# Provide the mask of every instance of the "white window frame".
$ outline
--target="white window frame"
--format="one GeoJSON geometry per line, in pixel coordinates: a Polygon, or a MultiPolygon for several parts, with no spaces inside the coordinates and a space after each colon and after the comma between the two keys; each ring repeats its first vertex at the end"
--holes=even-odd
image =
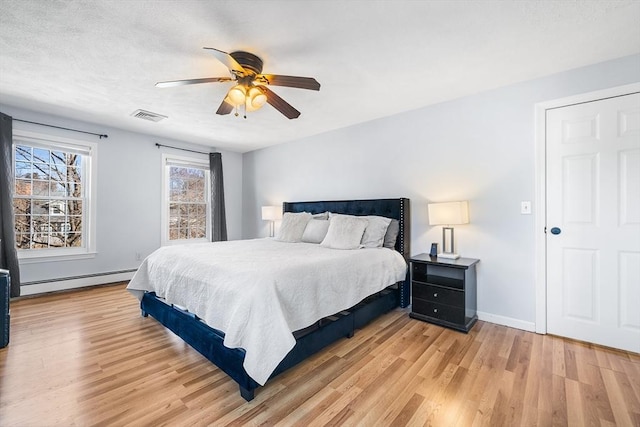
{"type": "MultiPolygon", "coordinates": [[[[28,145],[41,148],[64,151],[71,151],[79,153],[83,156],[82,169],[84,180],[84,197],[82,221],[82,230],[83,246],[75,248],[20,249],[17,250],[19,261],[22,264],[94,258],[97,252],[96,245],[97,179],[98,143],[21,130],[13,129],[12,158],[12,168],[15,164],[15,149],[17,145],[28,145]]],[[[15,190],[15,183],[11,190],[12,200],[15,190]]],[[[15,180],[15,170],[12,176],[15,180]]]]}
{"type": "Polygon", "coordinates": [[[205,196],[210,195],[210,172],[208,160],[193,157],[174,155],[162,153],[162,188],[161,227],[161,245],[165,246],[179,244],[183,244],[207,242],[211,242],[211,201],[209,197],[205,197],[206,203],[206,238],[200,238],[182,239],[172,240],[169,239],[169,180],[170,179],[169,170],[170,166],[176,166],[191,167],[205,170],[205,196]]]}

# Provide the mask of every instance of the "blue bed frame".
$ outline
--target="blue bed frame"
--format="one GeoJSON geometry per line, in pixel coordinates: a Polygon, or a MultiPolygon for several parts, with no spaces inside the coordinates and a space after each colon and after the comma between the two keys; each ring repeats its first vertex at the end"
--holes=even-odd
{"type": "MultiPolygon", "coordinates": [[[[269,378],[274,377],[339,339],[353,336],[355,330],[361,328],[373,319],[398,306],[405,308],[410,302],[410,291],[409,268],[405,280],[367,298],[352,308],[320,320],[310,327],[293,333],[297,343],[287,356],[281,362],[269,378]]],[[[255,391],[260,385],[247,374],[243,367],[245,353],[243,349],[231,349],[223,345],[224,333],[208,326],[194,315],[164,302],[153,293],[145,293],[141,301],[142,316],[150,315],[181,338],[217,366],[238,383],[241,396],[248,401],[254,399],[255,391]]],[[[283,207],[284,212],[300,212],[304,211],[312,213],[330,212],[354,215],[375,215],[398,219],[400,227],[395,249],[402,254],[408,263],[410,256],[410,204],[408,198],[389,199],[307,202],[284,202],[283,207]]]]}

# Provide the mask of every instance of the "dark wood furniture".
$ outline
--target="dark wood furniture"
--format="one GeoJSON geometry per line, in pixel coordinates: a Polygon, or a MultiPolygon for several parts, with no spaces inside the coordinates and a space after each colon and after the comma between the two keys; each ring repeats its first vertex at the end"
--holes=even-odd
{"type": "Polygon", "coordinates": [[[468,258],[461,258],[454,260],[433,257],[426,253],[411,257],[411,276],[412,309],[409,317],[429,322],[467,333],[477,321],[477,310],[476,275],[475,266],[480,260],[468,258]]]}
{"type": "MultiPolygon", "coordinates": [[[[407,307],[410,301],[410,275],[408,270],[405,280],[367,298],[352,308],[320,320],[310,327],[294,332],[296,343],[294,347],[273,372],[271,378],[286,370],[332,343],[342,338],[353,336],[355,330],[363,327],[366,323],[398,306],[407,307]]],[[[223,345],[224,332],[211,328],[194,315],[164,302],[153,293],[145,293],[140,304],[143,316],[150,315],[181,338],[235,380],[239,385],[241,396],[248,401],[252,400],[259,384],[250,377],[243,368],[245,353],[241,348],[228,348],[223,345]]],[[[410,253],[410,199],[401,198],[397,199],[387,199],[283,203],[284,212],[300,212],[321,213],[326,211],[352,215],[376,215],[397,219],[399,223],[399,232],[396,242],[395,249],[402,254],[408,264],[410,253]]]]}

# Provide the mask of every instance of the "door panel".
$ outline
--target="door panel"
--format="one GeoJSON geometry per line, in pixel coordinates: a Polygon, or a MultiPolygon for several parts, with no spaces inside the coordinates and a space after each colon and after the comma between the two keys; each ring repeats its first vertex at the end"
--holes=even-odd
{"type": "Polygon", "coordinates": [[[577,320],[598,323],[597,297],[599,285],[598,278],[598,251],[581,249],[565,248],[563,251],[563,267],[562,288],[563,286],[562,298],[564,303],[563,312],[563,316],[577,320]]]}
{"type": "Polygon", "coordinates": [[[625,226],[640,225],[640,149],[621,151],[619,164],[620,176],[620,225],[625,226]]]}
{"type": "Polygon", "coordinates": [[[558,228],[560,233],[546,235],[547,257],[547,332],[559,335],[640,353],[640,94],[631,94],[612,98],[547,110],[546,129],[547,229],[558,228]]]}
{"type": "Polygon", "coordinates": [[[599,196],[598,191],[599,159],[597,154],[587,154],[589,155],[571,156],[563,158],[563,222],[569,224],[597,225],[597,208],[599,196]]]}
{"type": "Polygon", "coordinates": [[[640,331],[640,310],[639,306],[640,298],[640,288],[638,285],[640,282],[640,254],[624,252],[620,254],[620,296],[619,300],[620,314],[620,322],[619,326],[634,332],[640,331]]]}

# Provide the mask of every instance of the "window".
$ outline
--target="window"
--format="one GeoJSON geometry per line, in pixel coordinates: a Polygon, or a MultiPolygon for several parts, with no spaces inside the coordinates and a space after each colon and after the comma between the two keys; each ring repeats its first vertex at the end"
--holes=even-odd
{"type": "Polygon", "coordinates": [[[85,255],[95,252],[95,244],[92,231],[94,209],[91,201],[92,187],[95,183],[95,176],[92,176],[92,164],[95,160],[97,145],[95,144],[23,132],[14,131],[13,162],[14,178],[13,201],[15,218],[16,245],[20,259],[59,256],[85,255]]]}
{"type": "Polygon", "coordinates": [[[209,183],[209,168],[208,163],[195,159],[179,157],[171,157],[164,154],[163,159],[164,168],[163,173],[164,184],[163,209],[163,244],[182,243],[189,241],[210,241],[210,225],[209,214],[210,210],[209,183]]]}

